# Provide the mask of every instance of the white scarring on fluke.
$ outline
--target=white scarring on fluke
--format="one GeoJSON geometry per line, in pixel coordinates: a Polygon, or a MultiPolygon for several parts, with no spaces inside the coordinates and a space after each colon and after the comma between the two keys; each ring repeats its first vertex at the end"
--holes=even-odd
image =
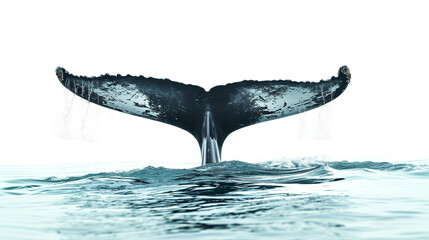
{"type": "Polygon", "coordinates": [[[93,89],[93,92],[103,98],[107,106],[114,109],[119,109],[124,112],[135,115],[140,115],[143,113],[152,117],[156,117],[160,114],[151,110],[150,106],[150,102],[147,96],[141,92],[135,84],[129,84],[125,86],[120,84],[115,84],[112,82],[105,82],[98,88],[93,89]]]}

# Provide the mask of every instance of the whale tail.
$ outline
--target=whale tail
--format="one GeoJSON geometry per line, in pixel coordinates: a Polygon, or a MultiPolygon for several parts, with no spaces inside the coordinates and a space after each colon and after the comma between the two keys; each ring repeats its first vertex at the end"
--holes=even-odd
{"type": "Polygon", "coordinates": [[[96,104],[126,113],[158,121],[176,126],[189,132],[196,138],[200,145],[203,165],[208,163],[219,162],[221,158],[221,149],[224,141],[229,134],[238,129],[254,124],[266,121],[289,116],[313,109],[331,101],[340,95],[349,84],[351,76],[348,67],[344,66],[339,69],[338,76],[330,79],[317,82],[296,82],[288,80],[264,81],[243,81],[215,87],[207,91],[198,86],[175,82],[168,79],[158,79],[150,77],[138,76],[104,75],[97,77],[76,76],[67,72],[64,68],[58,67],[55,72],[59,80],[65,87],[77,95],[96,104]]]}

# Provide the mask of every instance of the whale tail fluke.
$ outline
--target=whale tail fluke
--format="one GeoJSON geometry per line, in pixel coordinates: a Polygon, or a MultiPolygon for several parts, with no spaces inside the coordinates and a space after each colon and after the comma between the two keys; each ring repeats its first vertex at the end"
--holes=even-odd
{"type": "Polygon", "coordinates": [[[313,109],[331,101],[340,95],[346,88],[350,81],[351,76],[348,68],[344,65],[340,69],[337,77],[317,82],[296,82],[288,80],[268,81],[245,81],[214,87],[208,92],[199,86],[183,84],[166,79],[159,79],[141,76],[104,75],[97,77],[76,76],[59,67],[56,70],[57,77],[64,86],[77,95],[96,104],[126,113],[158,121],[176,126],[189,132],[196,138],[200,145],[204,164],[220,161],[220,155],[223,142],[230,133],[243,127],[266,121],[289,116],[313,109]]]}

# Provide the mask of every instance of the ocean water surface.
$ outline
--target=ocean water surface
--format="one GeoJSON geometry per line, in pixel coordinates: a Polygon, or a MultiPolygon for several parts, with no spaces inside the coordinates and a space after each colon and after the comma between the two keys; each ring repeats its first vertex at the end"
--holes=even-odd
{"type": "Polygon", "coordinates": [[[160,167],[148,167],[126,171],[102,172],[88,172],[83,168],[65,176],[47,175],[49,167],[0,166],[0,239],[295,239],[429,239],[429,161],[419,161],[411,163],[301,161],[297,160],[253,164],[237,161],[229,161],[188,169],[172,169],[160,167]]]}

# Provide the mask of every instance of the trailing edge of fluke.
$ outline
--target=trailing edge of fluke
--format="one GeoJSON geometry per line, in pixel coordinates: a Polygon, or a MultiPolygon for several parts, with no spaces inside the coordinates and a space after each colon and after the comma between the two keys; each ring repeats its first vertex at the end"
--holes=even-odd
{"type": "Polygon", "coordinates": [[[220,162],[222,145],[227,136],[234,131],[250,125],[266,121],[289,116],[307,111],[323,105],[338,97],[346,88],[350,81],[351,75],[347,66],[342,66],[338,72],[338,76],[330,79],[317,82],[296,82],[288,80],[262,81],[243,81],[215,87],[207,91],[198,86],[185,84],[165,79],[158,79],[150,77],[138,76],[104,75],[97,77],[76,76],[67,72],[64,68],[58,67],[55,72],[59,80],[65,87],[77,95],[96,104],[126,113],[170,124],[188,131],[197,139],[201,149],[202,165],[210,163],[220,162]]]}

